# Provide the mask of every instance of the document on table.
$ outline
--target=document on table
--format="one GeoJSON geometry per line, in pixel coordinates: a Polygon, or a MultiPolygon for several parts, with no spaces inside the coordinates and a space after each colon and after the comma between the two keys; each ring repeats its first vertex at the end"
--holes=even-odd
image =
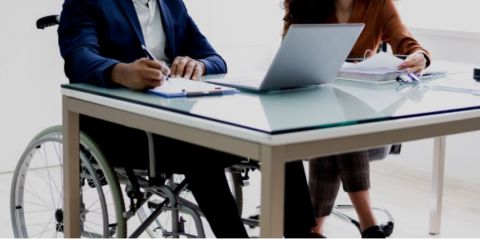
{"type": "Polygon", "coordinates": [[[338,73],[337,77],[341,79],[346,79],[364,81],[369,81],[378,83],[395,80],[400,75],[406,72],[397,68],[404,61],[392,55],[384,52],[381,52],[359,63],[351,63],[345,62],[338,73]]]}
{"type": "Polygon", "coordinates": [[[161,86],[151,89],[150,92],[161,96],[169,98],[176,97],[191,97],[198,96],[213,95],[232,94],[238,92],[236,89],[228,87],[220,86],[200,81],[195,81],[183,78],[170,78],[169,80],[164,82],[161,86]]]}
{"type": "MultiPolygon", "coordinates": [[[[337,75],[337,79],[358,81],[378,84],[395,82],[398,76],[406,73],[406,71],[398,69],[398,67],[403,61],[402,59],[398,58],[393,55],[388,53],[381,52],[359,63],[351,63],[345,62],[337,75]]],[[[424,80],[436,78],[445,76],[447,72],[445,71],[426,71],[420,79],[424,80]]]]}

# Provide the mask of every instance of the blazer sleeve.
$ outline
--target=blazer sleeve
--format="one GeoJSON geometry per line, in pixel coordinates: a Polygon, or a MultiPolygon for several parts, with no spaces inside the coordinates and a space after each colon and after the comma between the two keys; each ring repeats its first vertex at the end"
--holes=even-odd
{"type": "MultiPolygon", "coordinates": [[[[204,35],[200,31],[198,27],[192,18],[191,18],[187,12],[185,22],[185,30],[187,35],[185,45],[187,49],[187,55],[204,63],[206,67],[206,74],[220,74],[227,73],[227,65],[223,58],[217,53],[204,35]]],[[[184,10],[187,11],[185,5],[183,5],[184,10]]]]}
{"type": "Polygon", "coordinates": [[[106,87],[113,86],[110,75],[111,69],[118,61],[113,59],[102,57],[100,53],[100,48],[98,34],[99,16],[95,1],[91,0],[66,0],[63,5],[63,9],[61,15],[60,24],[58,29],[59,45],[61,54],[65,62],[65,72],[71,83],[81,82],[93,84],[106,87]]]}
{"type": "Polygon", "coordinates": [[[430,53],[419,44],[417,40],[415,40],[413,36],[408,29],[403,23],[397,10],[392,0],[385,0],[385,5],[383,11],[383,17],[384,27],[383,40],[389,43],[392,49],[395,54],[411,54],[415,52],[419,52],[423,53],[427,60],[427,67],[430,63],[430,53]]]}

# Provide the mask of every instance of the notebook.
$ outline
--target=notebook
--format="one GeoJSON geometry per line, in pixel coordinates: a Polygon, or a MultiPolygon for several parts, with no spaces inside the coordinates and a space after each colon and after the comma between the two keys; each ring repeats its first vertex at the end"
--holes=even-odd
{"type": "Polygon", "coordinates": [[[272,91],[313,86],[329,83],[335,80],[336,74],[362,31],[364,24],[293,24],[290,28],[268,69],[265,74],[254,76],[247,75],[234,78],[208,80],[209,82],[217,84],[230,86],[253,91],[272,91]]]}
{"type": "Polygon", "coordinates": [[[232,94],[238,92],[238,90],[229,87],[221,86],[200,81],[195,81],[183,78],[170,78],[168,81],[164,82],[161,86],[154,88],[148,91],[154,94],[169,98],[176,97],[191,97],[200,96],[213,95],[232,94]]]}

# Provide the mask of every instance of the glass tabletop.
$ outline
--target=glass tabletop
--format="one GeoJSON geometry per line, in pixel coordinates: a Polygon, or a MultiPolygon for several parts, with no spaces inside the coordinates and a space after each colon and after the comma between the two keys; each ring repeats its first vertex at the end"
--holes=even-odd
{"type": "Polygon", "coordinates": [[[241,92],[233,95],[173,98],[165,98],[146,92],[138,92],[122,88],[110,89],[102,88],[86,84],[67,84],[62,87],[130,102],[205,119],[272,134],[277,134],[315,129],[327,128],[414,117],[480,109],[480,84],[472,79],[472,73],[465,70],[459,71],[451,71],[446,77],[425,81],[423,85],[401,85],[396,82],[382,85],[367,83],[359,83],[341,80],[337,80],[332,84],[302,89],[268,93],[241,92]]]}

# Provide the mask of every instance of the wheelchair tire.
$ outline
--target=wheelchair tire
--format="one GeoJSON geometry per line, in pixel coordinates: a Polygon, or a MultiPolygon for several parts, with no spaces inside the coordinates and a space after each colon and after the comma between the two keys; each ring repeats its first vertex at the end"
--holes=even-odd
{"type": "MultiPolygon", "coordinates": [[[[10,204],[12,225],[15,237],[63,237],[63,161],[62,126],[53,126],[43,131],[33,138],[22,155],[15,170],[12,182],[10,204]]],[[[81,237],[126,237],[126,222],[123,217],[124,207],[123,199],[117,178],[101,152],[92,140],[81,132],[80,137],[80,149],[81,177],[80,181],[81,191],[81,237]]]]}

